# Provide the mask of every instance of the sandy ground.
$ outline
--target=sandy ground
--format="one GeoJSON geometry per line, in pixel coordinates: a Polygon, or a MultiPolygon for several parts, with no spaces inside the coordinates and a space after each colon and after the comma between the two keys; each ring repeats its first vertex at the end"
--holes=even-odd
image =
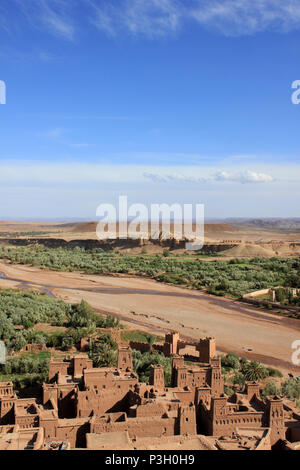
{"type": "Polygon", "coordinates": [[[55,272],[27,266],[6,264],[0,261],[0,272],[9,279],[0,278],[0,287],[28,287],[48,289],[54,295],[68,302],[75,303],[84,298],[100,312],[118,314],[123,320],[148,331],[161,334],[172,329],[178,330],[182,336],[196,340],[207,335],[216,337],[219,351],[231,351],[251,359],[256,358],[269,365],[277,366],[284,372],[295,372],[300,376],[300,368],[291,364],[292,342],[300,339],[300,321],[282,317],[266,311],[262,311],[238,302],[172,286],[165,285],[149,279],[82,274],[78,272],[55,272]]]}

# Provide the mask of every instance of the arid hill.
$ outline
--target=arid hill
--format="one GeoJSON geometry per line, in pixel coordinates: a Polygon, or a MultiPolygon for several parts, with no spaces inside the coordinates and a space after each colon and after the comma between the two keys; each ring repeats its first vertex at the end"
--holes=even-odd
{"type": "MultiPolygon", "coordinates": [[[[144,231],[142,238],[146,241],[136,240],[114,240],[113,235],[109,242],[103,241],[99,243],[96,232],[97,221],[67,222],[25,222],[3,221],[0,224],[0,241],[17,245],[24,245],[29,244],[51,246],[55,247],[62,246],[82,246],[88,249],[100,245],[106,249],[113,249],[134,254],[140,254],[142,245],[146,246],[147,253],[161,253],[165,247],[180,253],[185,251],[185,243],[167,239],[161,225],[158,232],[159,236],[157,240],[147,240],[149,231],[144,231]]],[[[263,221],[234,223],[211,222],[205,224],[205,242],[204,253],[218,253],[225,257],[284,256],[300,256],[300,229],[293,229],[286,223],[285,228],[271,229],[271,222],[265,226],[263,221]]],[[[173,234],[173,227],[172,223],[169,231],[173,234]]],[[[117,223],[117,235],[120,227],[117,223]]]]}
{"type": "MultiPolygon", "coordinates": [[[[90,236],[93,232],[96,236],[96,229],[98,222],[94,221],[86,222],[58,223],[18,222],[9,222],[5,221],[0,223],[0,235],[4,233],[20,234],[29,235],[34,232],[39,233],[43,232],[50,235],[53,233],[83,234],[89,234],[89,238],[94,238],[90,236]]],[[[211,236],[229,233],[234,233],[238,232],[238,228],[232,226],[224,223],[205,223],[205,233],[210,236],[211,236]]],[[[171,233],[173,233],[174,227],[172,222],[170,225],[171,233]]],[[[117,233],[119,229],[119,224],[117,224],[117,233]]],[[[193,224],[193,230],[195,230],[195,224],[193,224]]],[[[160,223],[160,230],[162,230],[162,226],[160,223]]],[[[148,229],[150,232],[150,223],[148,229]]]]}

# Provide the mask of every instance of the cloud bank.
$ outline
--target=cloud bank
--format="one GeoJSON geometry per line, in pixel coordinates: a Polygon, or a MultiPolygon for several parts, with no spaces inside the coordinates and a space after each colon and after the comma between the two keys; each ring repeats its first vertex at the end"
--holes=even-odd
{"type": "MultiPolygon", "coordinates": [[[[41,162],[33,163],[20,161],[22,162],[0,163],[0,182],[1,186],[22,185],[29,185],[33,186],[42,185],[80,185],[84,186],[101,183],[136,184],[167,183],[171,185],[173,183],[186,185],[190,184],[219,185],[228,183],[243,184],[265,184],[274,182],[278,179],[268,173],[235,167],[228,170],[201,166],[185,167],[170,166],[166,167],[139,165],[107,165],[103,164],[70,162],[71,163],[41,162]]],[[[300,174],[299,170],[293,173],[300,174]]]]}
{"type": "Polygon", "coordinates": [[[167,174],[143,173],[144,177],[154,182],[159,183],[177,182],[192,183],[205,183],[222,182],[247,183],[269,183],[274,181],[274,178],[270,175],[264,173],[260,173],[248,170],[236,173],[221,170],[209,177],[201,177],[189,176],[181,174],[167,174]]]}

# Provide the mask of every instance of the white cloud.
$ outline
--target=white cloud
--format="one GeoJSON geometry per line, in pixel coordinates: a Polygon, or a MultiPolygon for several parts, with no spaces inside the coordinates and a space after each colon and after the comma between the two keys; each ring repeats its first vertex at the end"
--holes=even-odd
{"type": "Polygon", "coordinates": [[[232,173],[225,171],[220,171],[215,174],[213,179],[216,181],[228,181],[242,183],[271,183],[275,179],[270,175],[263,173],[259,173],[247,170],[239,173],[232,173]]]}
{"type": "Polygon", "coordinates": [[[167,35],[176,33],[194,23],[205,29],[215,31],[227,36],[236,36],[249,35],[265,31],[273,31],[283,33],[300,29],[300,0],[118,0],[114,2],[107,0],[2,0],[2,7],[3,13],[0,18],[0,28],[7,31],[21,26],[17,24],[17,17],[9,18],[6,10],[11,11],[4,5],[11,5],[12,1],[19,7],[27,19],[29,25],[72,41],[75,37],[78,29],[86,27],[86,21],[94,25],[101,31],[110,36],[114,36],[124,32],[134,35],[141,35],[152,37],[167,35]]]}
{"type": "Polygon", "coordinates": [[[210,176],[206,177],[197,176],[174,173],[172,174],[143,173],[144,177],[154,182],[159,183],[177,182],[192,183],[205,183],[220,182],[249,183],[270,183],[275,179],[270,175],[264,173],[260,173],[248,170],[243,171],[235,173],[222,170],[219,170],[214,174],[210,176]]]}
{"type": "Polygon", "coordinates": [[[97,15],[93,22],[100,29],[110,34],[117,34],[118,30],[124,29],[133,34],[140,34],[150,36],[167,34],[177,31],[189,21],[193,21],[206,28],[218,31],[225,35],[247,35],[269,30],[280,32],[286,32],[300,28],[300,0],[193,0],[189,1],[183,0],[119,0],[118,5],[114,7],[111,3],[104,0],[95,1],[89,0],[94,6],[97,15]]]}
{"type": "Polygon", "coordinates": [[[178,29],[180,20],[180,5],[177,0],[121,0],[114,7],[111,2],[106,2],[101,0],[97,2],[90,0],[90,4],[93,6],[97,16],[91,21],[100,29],[111,35],[115,35],[119,28],[128,30],[131,34],[144,34],[149,36],[158,35],[162,35],[178,29]]]}
{"type": "Polygon", "coordinates": [[[179,173],[164,174],[158,173],[144,172],[143,175],[146,179],[150,180],[155,183],[170,183],[174,182],[191,183],[206,183],[213,180],[208,178],[207,178],[199,176],[198,177],[190,175],[179,173]]]}
{"type": "Polygon", "coordinates": [[[280,32],[286,32],[300,28],[300,4],[299,0],[220,0],[205,0],[199,1],[197,6],[190,12],[192,17],[200,24],[208,28],[212,28],[226,35],[246,35],[269,30],[280,32]]]}
{"type": "MultiPolygon", "coordinates": [[[[73,18],[71,2],[64,0],[13,0],[15,4],[14,9],[18,8],[23,14],[30,26],[42,30],[47,30],[52,34],[59,36],[71,41],[74,39],[75,31],[75,22],[73,18]]],[[[6,29],[16,28],[16,16],[13,19],[6,16],[6,29]]],[[[12,4],[12,0],[4,0],[4,5],[7,4],[6,11],[11,11],[12,4]]],[[[22,27],[24,24],[22,21],[22,27]]]]}

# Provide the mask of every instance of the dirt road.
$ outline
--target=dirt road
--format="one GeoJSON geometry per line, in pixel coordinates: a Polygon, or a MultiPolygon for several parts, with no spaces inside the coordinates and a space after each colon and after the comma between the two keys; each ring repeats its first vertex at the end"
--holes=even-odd
{"type": "Polygon", "coordinates": [[[291,345],[294,340],[300,340],[300,321],[285,318],[269,312],[259,310],[235,301],[208,295],[200,292],[162,284],[152,280],[128,277],[117,277],[98,275],[89,275],[76,272],[55,272],[27,266],[6,264],[0,261],[0,287],[31,287],[40,288],[57,297],[71,303],[78,302],[83,298],[99,311],[109,312],[120,315],[126,321],[133,322],[149,331],[165,333],[164,332],[173,329],[178,330],[182,336],[195,339],[208,335],[216,337],[219,351],[231,351],[249,358],[256,358],[267,364],[276,366],[285,372],[293,372],[300,376],[300,367],[291,363],[292,350],[291,345]]]}

